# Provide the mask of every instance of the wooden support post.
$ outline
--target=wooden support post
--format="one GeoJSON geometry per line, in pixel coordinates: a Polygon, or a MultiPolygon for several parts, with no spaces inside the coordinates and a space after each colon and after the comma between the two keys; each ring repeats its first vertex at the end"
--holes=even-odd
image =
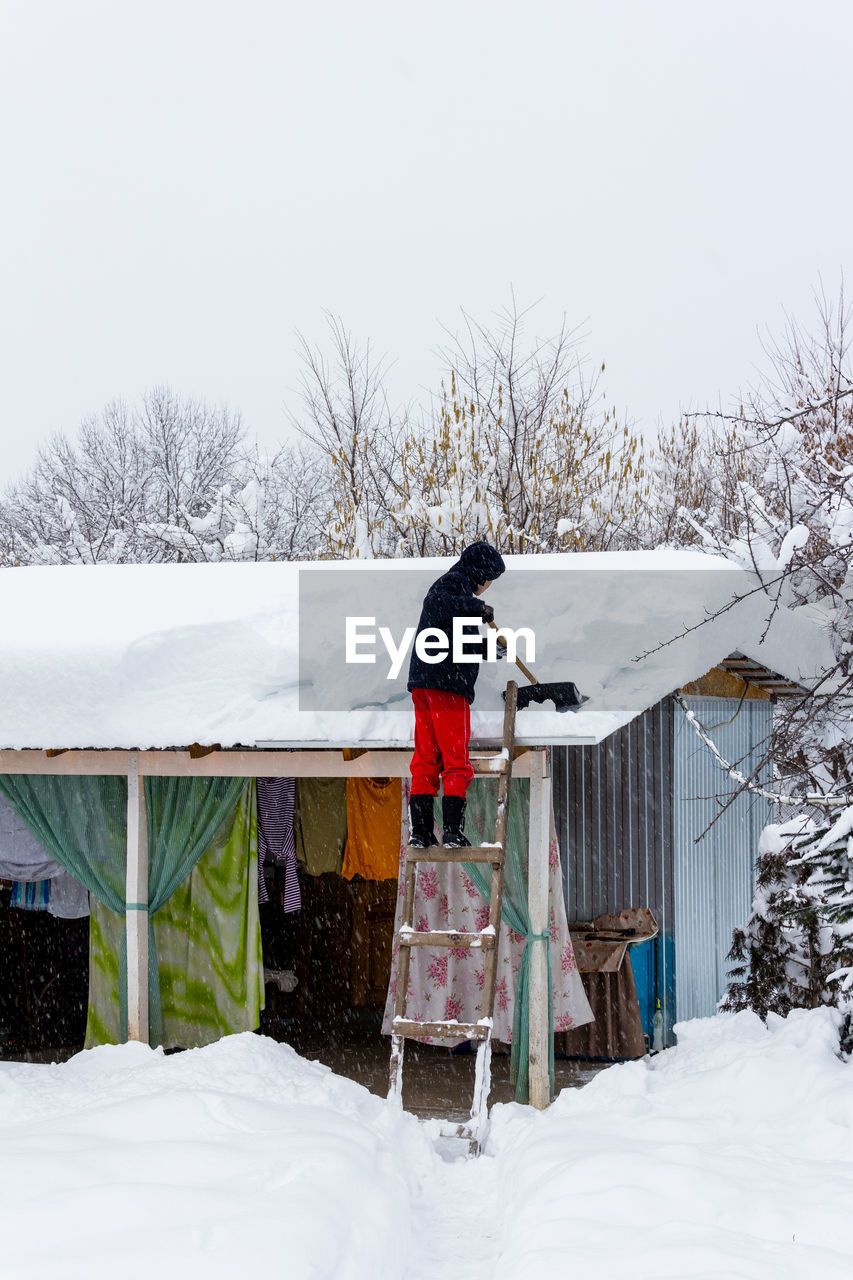
{"type": "MultiPolygon", "coordinates": [[[[547,933],[549,925],[549,899],[550,775],[546,750],[538,750],[531,754],[528,873],[528,908],[532,934],[547,933]]],[[[537,942],[532,945],[529,984],[529,1099],[532,1106],[542,1110],[550,1106],[549,1050],[548,1037],[549,1020],[546,948],[544,943],[537,942]]]]}
{"type": "Polygon", "coordinates": [[[139,772],[138,752],[129,752],[128,760],[126,901],[127,941],[127,983],[128,1039],[149,1043],[148,975],[148,828],[143,776],[139,772]]]}

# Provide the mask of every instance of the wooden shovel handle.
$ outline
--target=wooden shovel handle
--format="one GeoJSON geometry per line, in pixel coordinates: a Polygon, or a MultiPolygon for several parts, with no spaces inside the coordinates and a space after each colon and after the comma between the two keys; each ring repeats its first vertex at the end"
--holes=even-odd
{"type": "MultiPolygon", "coordinates": [[[[516,654],[515,663],[517,666],[527,678],[531,684],[538,684],[539,682],[525,664],[524,664],[516,654]]],[[[492,619],[488,624],[492,629],[499,631],[500,629],[492,619]]]]}

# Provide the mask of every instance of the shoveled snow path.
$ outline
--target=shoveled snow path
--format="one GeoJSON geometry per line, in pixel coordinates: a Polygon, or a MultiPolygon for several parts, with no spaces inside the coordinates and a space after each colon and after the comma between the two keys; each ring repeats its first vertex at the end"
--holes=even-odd
{"type": "Polygon", "coordinates": [[[853,1065],[838,1058],[838,1013],[818,1008],[762,1022],[750,1012],[681,1024],[678,1048],[656,1058],[612,1066],[583,1089],[565,1090],[546,1114],[509,1104],[493,1108],[486,1154],[468,1163],[433,1166],[411,1210],[419,1253],[404,1280],[423,1280],[445,1274],[472,1280],[506,1280],[531,1273],[629,1275],[638,1280],[849,1280],[853,1273],[853,1238],[848,1227],[853,1194],[853,1065]]]}
{"type": "Polygon", "coordinates": [[[446,1141],[437,1146],[446,1157],[422,1188],[412,1210],[416,1233],[407,1270],[399,1269],[402,1280],[433,1280],[442,1276],[453,1276],[454,1280],[488,1280],[495,1275],[498,1259],[500,1236],[500,1220],[497,1201],[497,1164],[495,1158],[484,1154],[477,1159],[453,1158],[453,1147],[462,1145],[446,1141]]]}
{"type": "Polygon", "coordinates": [[[248,1273],[302,1280],[510,1280],[534,1272],[647,1280],[849,1280],[853,1273],[853,1065],[838,1058],[838,1013],[820,1008],[762,1022],[749,1013],[681,1025],[678,1048],[656,1058],[610,1067],[582,1089],[565,1090],[546,1113],[511,1104],[493,1107],[485,1155],[464,1159],[426,1124],[284,1045],[247,1034],[169,1058],[137,1044],[91,1050],[58,1067],[0,1062],[0,1224],[2,1280],[177,1280],[191,1274],[221,1280],[248,1273]]]}

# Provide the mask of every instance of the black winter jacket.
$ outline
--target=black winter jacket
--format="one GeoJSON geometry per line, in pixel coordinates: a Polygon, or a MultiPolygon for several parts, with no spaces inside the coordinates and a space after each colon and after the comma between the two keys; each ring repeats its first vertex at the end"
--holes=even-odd
{"type": "MultiPolygon", "coordinates": [[[[482,617],[488,603],[474,594],[475,587],[500,576],[505,570],[504,562],[498,552],[486,542],[479,542],[466,547],[456,564],[432,585],[425,598],[417,629],[418,633],[428,628],[439,628],[445,633],[452,649],[453,617],[482,617]]],[[[408,677],[407,689],[433,689],[460,694],[471,704],[474,699],[474,688],[480,668],[480,662],[454,663],[450,652],[437,663],[424,663],[413,648],[408,677]]],[[[475,653],[473,629],[466,644],[467,653],[475,653]]],[[[485,639],[482,652],[485,656],[485,639]]]]}

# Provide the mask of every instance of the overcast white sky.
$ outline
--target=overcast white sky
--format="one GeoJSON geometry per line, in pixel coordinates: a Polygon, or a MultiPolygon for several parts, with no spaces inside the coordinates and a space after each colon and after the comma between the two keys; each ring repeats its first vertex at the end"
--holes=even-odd
{"type": "Polygon", "coordinates": [[[542,298],[533,327],[546,334],[566,319],[587,331],[590,357],[607,360],[607,396],[643,425],[737,392],[762,358],[758,331],[783,325],[783,308],[810,322],[819,276],[831,294],[851,261],[853,4],[848,0],[486,0],[433,0],[420,6],[384,0],[0,0],[0,94],[2,126],[0,224],[0,483],[28,465],[40,440],[120,396],[132,400],[154,383],[231,404],[265,444],[282,437],[297,377],[294,330],[322,340],[326,308],[396,361],[391,388],[402,400],[435,383],[442,323],[456,325],[460,306],[484,319],[508,303],[511,284],[522,303],[542,298]]]}

